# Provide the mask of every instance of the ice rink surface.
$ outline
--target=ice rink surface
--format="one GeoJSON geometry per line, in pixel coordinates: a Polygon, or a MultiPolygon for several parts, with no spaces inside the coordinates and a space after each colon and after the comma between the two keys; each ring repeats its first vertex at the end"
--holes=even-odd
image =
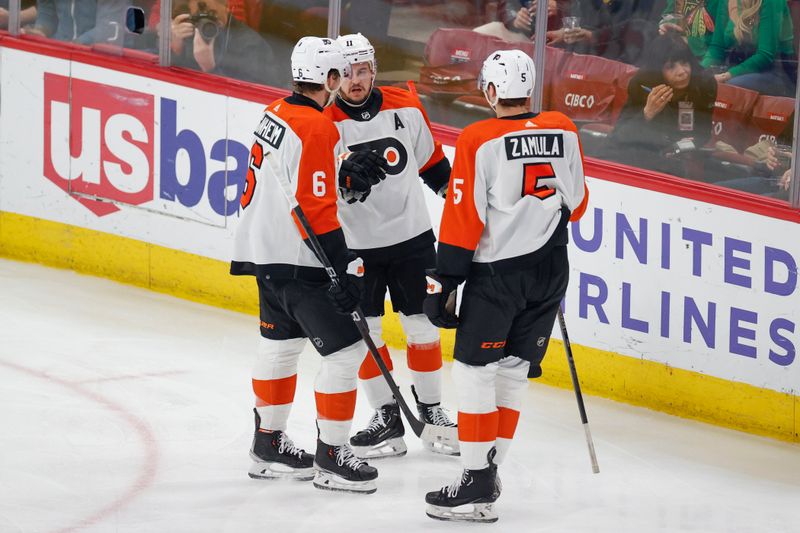
{"type": "MultiPolygon", "coordinates": [[[[253,430],[250,368],[258,333],[256,318],[197,304],[109,281],[29,264],[0,260],[0,533],[74,531],[101,532],[392,532],[484,530],[538,532],[800,532],[800,446],[774,441],[592,397],[585,398],[602,473],[592,474],[573,393],[531,383],[509,459],[500,469],[504,492],[496,507],[501,519],[495,525],[442,523],[425,517],[424,493],[450,483],[461,470],[457,459],[427,453],[413,435],[405,437],[410,451],[406,457],[372,462],[380,470],[377,493],[367,496],[316,491],[310,483],[257,481],[247,478],[248,452],[253,430]]],[[[289,433],[299,445],[312,449],[315,438],[312,384],[319,358],[309,346],[303,356],[289,433]]],[[[407,390],[409,382],[402,352],[394,351],[398,381],[407,390]]],[[[354,425],[364,426],[371,413],[361,397],[354,425]]],[[[445,404],[452,407],[454,397],[445,363],[445,404]]]]}

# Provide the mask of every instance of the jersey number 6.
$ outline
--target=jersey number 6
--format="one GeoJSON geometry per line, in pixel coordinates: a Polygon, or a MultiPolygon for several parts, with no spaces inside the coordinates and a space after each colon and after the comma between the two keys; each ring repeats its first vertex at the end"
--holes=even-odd
{"type": "Polygon", "coordinates": [[[555,178],[556,176],[551,163],[530,163],[524,164],[523,169],[522,196],[532,195],[543,201],[556,194],[556,190],[545,185],[539,185],[539,179],[555,178]]]}
{"type": "Polygon", "coordinates": [[[252,200],[256,184],[256,170],[260,169],[264,158],[263,146],[257,141],[255,141],[251,149],[250,158],[250,164],[246,176],[245,187],[241,197],[241,205],[243,209],[248,207],[248,206],[252,200]]]}

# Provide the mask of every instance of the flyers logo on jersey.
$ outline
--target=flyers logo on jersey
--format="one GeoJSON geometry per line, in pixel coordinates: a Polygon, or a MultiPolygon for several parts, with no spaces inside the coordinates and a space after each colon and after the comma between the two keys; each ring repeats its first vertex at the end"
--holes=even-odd
{"type": "Polygon", "coordinates": [[[507,137],[505,139],[505,147],[508,160],[511,160],[530,157],[539,157],[560,158],[564,158],[564,143],[562,134],[549,134],[541,133],[507,137]]]}
{"type": "Polygon", "coordinates": [[[380,138],[382,139],[373,140],[348,146],[349,151],[371,150],[384,157],[390,165],[386,173],[390,175],[399,175],[404,171],[408,163],[408,153],[405,147],[400,141],[395,138],[380,138]]]}

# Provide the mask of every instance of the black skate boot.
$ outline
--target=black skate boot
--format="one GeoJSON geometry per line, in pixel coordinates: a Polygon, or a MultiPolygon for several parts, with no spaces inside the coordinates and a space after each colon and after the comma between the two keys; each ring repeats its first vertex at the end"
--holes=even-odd
{"type": "MultiPolygon", "coordinates": [[[[437,426],[457,428],[457,424],[452,421],[444,410],[440,407],[440,403],[426,404],[419,401],[417,394],[413,385],[411,385],[412,392],[417,404],[417,408],[422,422],[437,426]]],[[[430,441],[423,438],[422,441],[424,446],[431,451],[446,455],[459,456],[458,440],[454,440],[450,442],[434,441],[430,441]]]]}
{"type": "Polygon", "coordinates": [[[314,478],[313,462],[315,456],[296,447],[289,437],[282,431],[271,431],[260,429],[260,417],[254,409],[256,429],[250,453],[253,462],[248,474],[253,479],[290,479],[307,481],[314,478]]]}
{"type": "Polygon", "coordinates": [[[497,466],[492,462],[493,450],[489,454],[489,467],[478,470],[464,470],[459,478],[453,484],[444,487],[438,491],[430,492],[426,496],[427,509],[426,514],[432,518],[447,521],[492,522],[498,521],[498,517],[493,507],[494,502],[498,499],[500,487],[497,481],[497,466]]]}
{"type": "Polygon", "coordinates": [[[349,440],[355,454],[362,459],[373,459],[405,455],[408,451],[403,439],[404,433],[404,426],[401,418],[399,406],[394,402],[385,405],[376,410],[367,428],[358,432],[349,440]]]}
{"type": "Polygon", "coordinates": [[[337,446],[328,445],[318,439],[314,465],[316,472],[313,483],[318,489],[369,494],[374,493],[377,489],[375,480],[378,476],[377,470],[355,456],[349,446],[345,445],[337,446]]]}

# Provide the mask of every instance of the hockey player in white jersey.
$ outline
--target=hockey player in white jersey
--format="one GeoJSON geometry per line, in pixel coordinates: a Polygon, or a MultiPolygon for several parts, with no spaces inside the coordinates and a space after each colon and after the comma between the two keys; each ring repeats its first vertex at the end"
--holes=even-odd
{"type": "Polygon", "coordinates": [[[349,314],[360,303],[363,269],[361,260],[349,250],[337,216],[337,187],[345,186],[365,195],[382,174],[375,155],[365,152],[335,156],[342,152],[337,128],[322,113],[348,67],[336,40],[307,36],[297,43],[290,58],[295,90],[292,95],[275,101],[266,108],[254,134],[245,189],[241,198],[242,213],[236,233],[231,271],[233,275],[255,275],[259,291],[261,336],[252,382],[256,398],[256,429],[250,454],[254,462],[248,474],[259,479],[289,478],[313,481],[317,488],[368,493],[376,491],[377,470],[354,456],[347,443],[356,401],[357,372],[367,348],[349,314]],[[318,439],[314,456],[297,447],[285,432],[295,390],[298,358],[308,338],[323,358],[314,386],[317,412],[318,439]],[[295,196],[340,278],[339,286],[331,285],[322,264],[306,242],[307,236],[292,213],[283,185],[295,196]]]}
{"type": "Polygon", "coordinates": [[[484,63],[478,84],[498,117],[467,126],[457,140],[455,160],[441,224],[436,270],[430,272],[425,311],[435,325],[457,329],[452,375],[459,395],[458,428],[463,471],[454,483],[426,495],[428,516],[442,520],[497,521],[493,505],[501,493],[496,467],[504,461],[515,431],[529,377],[538,377],[559,305],[568,284],[567,222],[582,217],[589,196],[585,185],[582,153],[576,127],[565,115],[555,112],[529,113],[535,71],[532,59],[518,49],[491,53],[484,63]],[[458,317],[451,302],[459,285],[466,280],[458,317]]]}
{"type": "MultiPolygon", "coordinates": [[[[409,91],[394,87],[373,87],[376,71],[375,51],[368,40],[359,33],[338,37],[351,67],[334,104],[324,111],[338,127],[345,150],[371,150],[387,159],[389,166],[386,180],[372,188],[366,201],[355,203],[355,199],[364,200],[363,195],[354,191],[340,201],[339,214],[349,244],[365,263],[365,293],[362,304],[371,333],[388,368],[392,370],[392,361],[381,337],[381,320],[387,286],[407,338],[407,361],[414,384],[413,389],[421,419],[428,423],[449,426],[454,425],[440,406],[442,361],[439,333],[423,313],[422,306],[426,291],[425,269],[435,266],[435,241],[419,178],[435,192],[444,194],[449,179],[450,165],[439,144],[434,140],[427,116],[417,97],[409,91]]],[[[367,458],[405,455],[404,430],[398,406],[372,357],[366,354],[358,374],[374,413],[367,427],[349,440],[358,455],[367,458]]],[[[425,443],[428,448],[439,453],[456,454],[457,449],[436,443],[425,443]]]]}

